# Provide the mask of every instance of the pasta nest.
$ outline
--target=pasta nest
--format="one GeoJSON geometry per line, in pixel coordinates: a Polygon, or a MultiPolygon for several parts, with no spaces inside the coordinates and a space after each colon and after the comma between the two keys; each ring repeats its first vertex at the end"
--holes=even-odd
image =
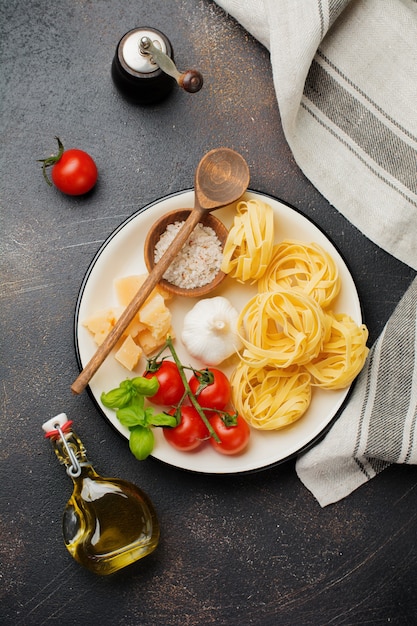
{"type": "Polygon", "coordinates": [[[305,413],[311,402],[311,392],[310,375],[296,366],[284,369],[279,369],[272,366],[264,367],[255,367],[241,361],[236,368],[231,378],[234,404],[239,413],[245,416],[245,420],[254,428],[264,430],[275,430],[283,428],[296,421],[305,413]]]}
{"type": "Polygon", "coordinates": [[[342,389],[350,385],[362,369],[369,351],[366,345],[368,334],[367,327],[363,324],[358,326],[347,314],[327,315],[329,334],[318,357],[305,364],[305,368],[311,375],[313,385],[327,389],[342,389]]]}
{"type": "MultiPolygon", "coordinates": [[[[271,247],[269,262],[258,280],[258,293],[249,300],[240,313],[237,324],[237,332],[244,346],[239,363],[231,377],[233,400],[236,408],[253,428],[265,430],[277,430],[285,427],[302,417],[310,405],[314,386],[330,390],[344,389],[350,385],[362,369],[369,351],[366,345],[368,334],[366,326],[356,324],[350,316],[344,313],[334,314],[329,310],[341,290],[341,282],[336,262],[319,244],[287,240],[271,247]]],[[[257,251],[256,267],[246,255],[252,247],[236,248],[242,256],[236,258],[236,273],[241,276],[258,275],[260,255],[257,251]]]]}
{"type": "Polygon", "coordinates": [[[293,365],[301,365],[317,357],[320,352],[328,331],[324,312],[317,302],[311,297],[293,289],[289,290],[280,288],[273,292],[258,293],[248,301],[240,313],[237,324],[237,332],[244,346],[241,359],[247,363],[259,367],[263,367],[272,364],[276,367],[284,368],[293,365]]]}
{"type": "Polygon", "coordinates": [[[272,206],[257,199],[251,199],[247,201],[241,201],[237,204],[234,222],[229,232],[223,251],[223,258],[221,270],[225,273],[241,282],[249,281],[254,284],[263,275],[271,259],[274,237],[274,218],[272,206]]]}
{"type": "Polygon", "coordinates": [[[258,291],[274,291],[278,288],[295,288],[314,298],[323,308],[327,308],[333,302],[340,291],[341,283],[336,263],[332,258],[318,243],[305,243],[293,240],[286,240],[274,246],[270,262],[258,284],[258,291]]]}

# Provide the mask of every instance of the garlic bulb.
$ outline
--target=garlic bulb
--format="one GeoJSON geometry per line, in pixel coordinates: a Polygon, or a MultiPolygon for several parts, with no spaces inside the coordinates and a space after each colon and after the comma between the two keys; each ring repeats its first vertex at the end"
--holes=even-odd
{"type": "Polygon", "coordinates": [[[237,333],[237,322],[239,314],[227,298],[220,296],[199,300],[195,305],[185,316],[181,338],[190,355],[203,362],[207,365],[218,365],[242,347],[242,343],[237,333]]]}

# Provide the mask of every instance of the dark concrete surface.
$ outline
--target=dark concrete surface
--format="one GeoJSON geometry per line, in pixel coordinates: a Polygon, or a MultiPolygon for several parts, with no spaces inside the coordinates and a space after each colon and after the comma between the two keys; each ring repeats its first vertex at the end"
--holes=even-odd
{"type": "Polygon", "coordinates": [[[131,212],[164,195],[192,187],[195,167],[205,151],[224,144],[242,153],[251,168],[251,188],[282,198],[300,210],[328,233],[349,264],[363,304],[364,315],[373,342],[415,273],[369,242],[321,197],[299,170],[284,140],[274,94],[268,52],[210,0],[132,2],[109,0],[63,0],[58,4],[43,0],[2,0],[0,4],[1,62],[1,378],[1,489],[0,622],[5,625],[77,624],[172,625],[364,625],[417,623],[416,578],[417,468],[393,466],[345,500],[323,510],[296,477],[293,461],[252,475],[223,477],[185,473],[152,460],[139,464],[127,450],[126,442],[102,419],[87,392],[75,398],[69,388],[78,372],[73,343],[73,317],[78,291],[88,265],[103,241],[131,212]],[[73,419],[98,471],[136,482],[149,493],[158,511],[162,533],[160,547],[148,558],[110,578],[99,578],[80,567],[67,553],[61,535],[61,514],[72,488],[68,478],[56,461],[40,430],[42,422],[63,410],[73,419]],[[142,109],[126,102],[112,85],[110,69],[117,42],[125,32],[139,25],[155,26],[170,38],[181,70],[192,64],[202,70],[206,82],[201,92],[192,96],[176,89],[166,102],[142,109]],[[94,156],[101,174],[96,189],[85,198],[70,198],[45,185],[37,160],[53,153],[57,134],[67,147],[81,147],[94,156]]]}

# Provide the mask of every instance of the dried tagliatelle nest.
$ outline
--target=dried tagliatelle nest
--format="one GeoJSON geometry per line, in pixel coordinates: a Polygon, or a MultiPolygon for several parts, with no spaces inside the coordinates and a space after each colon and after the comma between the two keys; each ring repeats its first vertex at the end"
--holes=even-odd
{"type": "Polygon", "coordinates": [[[363,367],[369,350],[366,346],[368,331],[365,325],[357,325],[351,317],[345,314],[326,315],[330,327],[330,331],[317,358],[305,364],[305,368],[311,375],[313,385],[326,389],[342,389],[348,387],[363,367]]]}
{"type": "Polygon", "coordinates": [[[314,387],[332,390],[347,388],[362,369],[369,350],[366,345],[369,332],[364,324],[358,325],[346,314],[334,314],[321,306],[314,296],[307,293],[297,285],[287,288],[275,284],[272,291],[262,291],[250,299],[239,315],[238,322],[238,333],[244,346],[239,363],[231,377],[233,401],[237,409],[254,428],[266,430],[280,429],[291,424],[303,416],[309,407],[314,387]]]}
{"type": "Polygon", "coordinates": [[[279,288],[275,291],[259,293],[249,300],[241,312],[238,321],[238,333],[245,348],[242,356],[243,360],[257,367],[271,365],[284,368],[293,365],[301,365],[317,357],[320,351],[328,329],[324,312],[317,302],[311,297],[296,290],[279,288]]]}
{"type": "Polygon", "coordinates": [[[247,282],[255,283],[264,273],[271,259],[274,237],[274,219],[272,206],[257,199],[251,199],[247,201],[240,201],[237,206],[233,225],[229,232],[223,251],[222,271],[240,282],[247,282]]]}
{"type": "Polygon", "coordinates": [[[293,288],[313,297],[323,308],[328,308],[336,298],[340,290],[341,283],[337,265],[329,253],[316,243],[305,243],[294,240],[285,240],[273,247],[270,263],[258,283],[258,291],[273,291],[278,288],[288,289],[293,288]]]}
{"type": "Polygon", "coordinates": [[[307,410],[311,401],[311,386],[309,373],[295,366],[289,368],[281,369],[272,366],[262,367],[255,367],[241,361],[235,370],[231,378],[232,389],[239,389],[239,393],[235,394],[234,401],[237,411],[243,415],[248,423],[255,428],[266,430],[277,430],[289,425],[299,419],[307,410]]]}

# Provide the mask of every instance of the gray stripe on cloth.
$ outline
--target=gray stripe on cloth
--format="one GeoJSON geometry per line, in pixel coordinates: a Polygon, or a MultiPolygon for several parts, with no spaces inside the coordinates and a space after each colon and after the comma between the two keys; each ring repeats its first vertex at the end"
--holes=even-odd
{"type": "MultiPolygon", "coordinates": [[[[371,458],[367,457],[367,462],[372,468],[373,472],[372,474],[366,473],[368,480],[375,476],[377,474],[381,472],[388,467],[391,463],[382,460],[377,458],[371,458]]],[[[362,465],[359,459],[355,459],[356,463],[360,466],[362,465]]]]}
{"type": "Polygon", "coordinates": [[[362,102],[335,80],[325,68],[314,60],[311,65],[307,78],[303,95],[320,110],[322,114],[330,120],[377,164],[413,193],[417,194],[417,155],[416,150],[406,143],[387,126],[382,120],[377,118],[362,102]]]}
{"type": "Polygon", "coordinates": [[[365,476],[367,480],[370,480],[373,476],[373,474],[369,473],[367,469],[360,459],[354,457],[354,460],[357,465],[359,469],[365,476]]]}
{"type": "Polygon", "coordinates": [[[359,451],[362,438],[362,434],[364,431],[364,423],[366,410],[368,406],[371,390],[371,374],[374,368],[375,350],[369,352],[368,361],[368,367],[366,371],[366,377],[363,384],[364,390],[363,399],[359,418],[357,436],[355,446],[353,452],[353,457],[361,471],[366,475],[368,479],[371,477],[363,463],[361,463],[357,457],[359,451]]]}
{"type": "Polygon", "coordinates": [[[318,0],[318,6],[320,22],[320,37],[322,40],[324,36],[326,31],[325,24],[322,0],[318,0]]]}
{"type": "Polygon", "coordinates": [[[393,462],[398,462],[403,448],[403,436],[411,399],[411,392],[413,388],[414,373],[416,325],[416,314],[417,296],[413,297],[413,292],[408,292],[402,303],[402,318],[394,314],[387,323],[380,344],[380,358],[376,368],[372,368],[371,374],[377,382],[375,395],[371,398],[372,406],[367,435],[367,443],[364,450],[366,456],[373,457],[377,455],[379,450],[384,449],[387,457],[393,462]],[[386,382],[396,380],[395,386],[386,382]],[[386,436],[387,432],[392,433],[388,440],[386,436]]]}
{"type": "Polygon", "coordinates": [[[413,449],[416,445],[417,429],[417,406],[416,404],[411,423],[411,433],[410,431],[407,453],[404,460],[405,463],[412,463],[411,457],[413,449]]]}
{"type": "Polygon", "coordinates": [[[316,55],[320,59],[350,87],[360,96],[371,105],[372,108],[380,113],[382,117],[388,121],[402,133],[416,143],[417,143],[417,136],[412,133],[395,119],[392,116],[388,115],[386,111],[374,101],[370,97],[363,89],[361,89],[325,55],[321,49],[318,49],[316,55]]]}
{"type": "Polygon", "coordinates": [[[363,394],[356,442],[353,454],[362,472],[368,473],[361,459],[366,459],[376,472],[381,471],[381,450],[385,451],[383,458],[392,462],[407,461],[411,456],[414,441],[417,406],[417,364],[416,360],[417,338],[417,279],[415,279],[386,325],[383,332],[369,354],[367,366],[362,375],[363,394]]]}
{"type": "Polygon", "coordinates": [[[351,0],[329,0],[329,27],[333,24],[342,12],[350,1],[351,0]]]}
{"type": "Polygon", "coordinates": [[[400,196],[404,198],[412,205],[417,207],[417,202],[396,185],[394,185],[392,181],[381,175],[381,173],[374,167],[357,151],[342,137],[334,131],[332,127],[325,123],[323,119],[319,118],[314,111],[307,106],[305,101],[301,101],[301,107],[306,110],[315,121],[323,127],[351,152],[355,155],[356,159],[359,161],[378,178],[391,188],[400,196]]]}

